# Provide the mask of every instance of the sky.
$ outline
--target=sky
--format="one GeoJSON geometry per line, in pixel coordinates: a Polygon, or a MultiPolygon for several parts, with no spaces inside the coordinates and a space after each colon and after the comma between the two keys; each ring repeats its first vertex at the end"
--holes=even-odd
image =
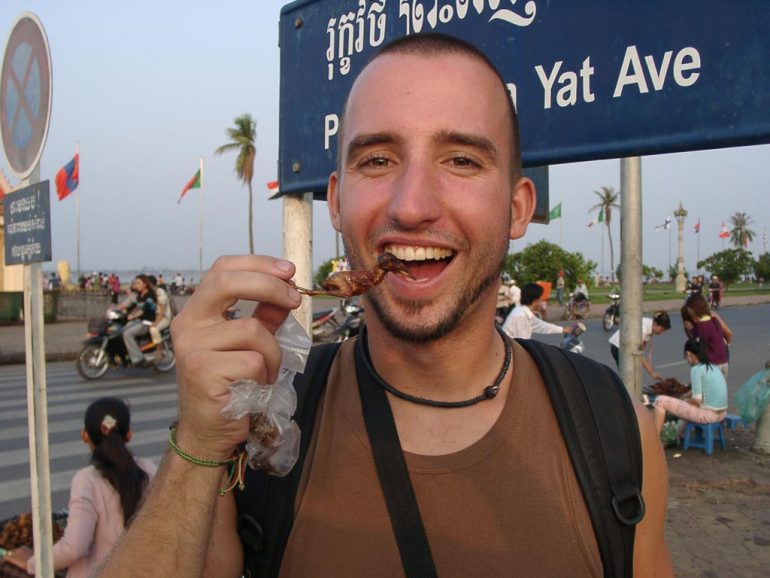
{"type": "MultiPolygon", "coordinates": [[[[53,192],[54,174],[73,157],[77,144],[80,148],[80,269],[86,271],[154,269],[197,270],[200,241],[200,192],[192,189],[178,205],[179,194],[204,157],[203,266],[206,270],[219,255],[248,252],[247,191],[233,171],[235,155],[214,156],[213,151],[228,140],[225,131],[239,114],[250,113],[257,121],[257,155],[253,183],[255,252],[281,255],[282,203],[268,198],[267,182],[277,179],[279,76],[278,22],[283,0],[256,0],[208,2],[136,0],[132,2],[3,0],[0,10],[0,35],[8,36],[17,17],[26,10],[35,13],[43,23],[51,51],[53,75],[53,101],[48,137],[40,163],[41,179],[52,181],[52,261],[67,260],[75,271],[78,238],[75,194],[59,202],[53,192]]],[[[685,223],[685,267],[693,272],[696,261],[729,246],[717,233],[736,211],[748,212],[756,238],[749,247],[756,256],[767,251],[762,236],[770,225],[770,144],[749,147],[642,157],[643,262],[666,271],[677,258],[677,231],[654,231],[682,203],[689,214],[685,223]],[[693,230],[698,219],[702,225],[699,237],[693,230]]],[[[600,264],[600,274],[610,275],[610,258],[606,227],[587,227],[598,190],[605,185],[620,191],[620,161],[605,160],[552,166],[550,170],[550,206],[562,205],[562,217],[547,225],[532,224],[525,238],[511,244],[512,252],[545,238],[600,264]]],[[[328,221],[325,202],[314,202],[314,268],[336,254],[335,234],[328,221]]],[[[616,265],[620,252],[619,212],[612,217],[616,265]]],[[[0,155],[0,167],[15,184],[4,156],[0,155]]]]}

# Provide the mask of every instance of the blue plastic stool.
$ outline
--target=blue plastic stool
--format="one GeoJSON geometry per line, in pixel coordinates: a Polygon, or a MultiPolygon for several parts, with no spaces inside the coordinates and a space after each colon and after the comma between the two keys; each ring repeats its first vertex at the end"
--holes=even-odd
{"type": "Polygon", "coordinates": [[[683,449],[686,451],[691,447],[705,450],[705,454],[712,455],[713,450],[715,434],[718,433],[721,446],[723,450],[726,449],[726,441],[722,422],[718,423],[700,424],[699,423],[687,422],[684,432],[684,440],[683,449]]]}
{"type": "Polygon", "coordinates": [[[747,427],[739,415],[731,414],[727,414],[724,421],[725,426],[729,429],[733,429],[739,426],[747,427]]]}

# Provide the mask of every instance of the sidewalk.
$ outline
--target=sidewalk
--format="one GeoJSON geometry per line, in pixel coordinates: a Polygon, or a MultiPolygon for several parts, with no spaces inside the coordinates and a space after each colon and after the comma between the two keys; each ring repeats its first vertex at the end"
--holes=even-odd
{"type": "MultiPolygon", "coordinates": [[[[750,452],[755,436],[755,425],[748,429],[727,430],[728,449],[715,448],[711,457],[699,450],[666,449],[670,477],[666,535],[676,573],[680,578],[721,577],[761,577],[770,574],[770,457],[750,452]]],[[[79,320],[59,322],[45,325],[46,358],[50,361],[74,360],[81,347],[81,340],[85,337],[87,321],[79,320]]],[[[0,326],[0,364],[24,364],[24,325],[0,326]]],[[[770,302],[770,296],[730,296],[723,301],[725,307],[770,302]]],[[[659,308],[677,313],[684,300],[645,302],[643,309],[646,315],[659,308]]],[[[590,317],[601,317],[606,306],[599,305],[592,308],[590,317]]]]}

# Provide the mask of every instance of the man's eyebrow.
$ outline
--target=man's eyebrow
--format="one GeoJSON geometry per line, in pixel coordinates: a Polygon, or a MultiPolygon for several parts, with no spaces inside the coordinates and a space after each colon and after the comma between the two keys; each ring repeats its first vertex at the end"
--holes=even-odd
{"type": "Polygon", "coordinates": [[[435,135],[434,140],[439,143],[454,144],[471,147],[477,149],[481,153],[493,159],[498,159],[498,150],[490,139],[484,136],[452,131],[441,131],[435,135]]]}
{"type": "Polygon", "coordinates": [[[395,134],[388,132],[383,132],[379,133],[372,133],[359,135],[351,139],[347,146],[345,161],[349,162],[358,154],[360,150],[369,147],[400,142],[400,140],[395,134]]]}

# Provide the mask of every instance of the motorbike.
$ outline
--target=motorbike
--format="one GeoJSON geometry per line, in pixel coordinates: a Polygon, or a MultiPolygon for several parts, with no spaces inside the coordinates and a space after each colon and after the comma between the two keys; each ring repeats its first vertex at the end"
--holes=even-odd
{"type": "Polygon", "coordinates": [[[564,334],[560,347],[565,350],[575,353],[583,353],[585,346],[579,338],[580,335],[586,331],[586,327],[582,322],[578,322],[572,327],[572,332],[568,334],[564,334]]]}
{"type": "Polygon", "coordinates": [[[609,331],[612,330],[613,326],[620,324],[620,295],[617,293],[612,293],[607,296],[611,299],[611,303],[605,311],[602,320],[602,324],[605,331],[609,331]]]}
{"type": "Polygon", "coordinates": [[[312,330],[313,341],[328,341],[331,336],[339,325],[337,318],[338,308],[332,308],[318,311],[313,313],[312,330]]]}
{"type": "Polygon", "coordinates": [[[585,319],[588,314],[589,306],[590,303],[581,292],[579,295],[574,292],[570,294],[569,300],[564,310],[563,318],[568,320],[571,319],[585,319]]]}
{"type": "MultiPolygon", "coordinates": [[[[84,346],[76,360],[76,369],[83,378],[91,380],[101,378],[111,367],[128,366],[128,355],[123,338],[123,332],[127,323],[126,313],[118,309],[109,309],[103,317],[89,320],[87,337],[83,342],[84,346]]],[[[139,337],[137,341],[145,362],[159,372],[168,372],[175,367],[175,357],[172,346],[170,328],[161,331],[161,341],[157,346],[153,343],[149,334],[139,337]]]]}
{"type": "Polygon", "coordinates": [[[365,322],[364,315],[364,309],[356,299],[342,301],[341,311],[345,314],[345,318],[340,322],[336,326],[326,338],[322,339],[316,339],[317,341],[336,342],[341,342],[358,335],[365,322]]]}

